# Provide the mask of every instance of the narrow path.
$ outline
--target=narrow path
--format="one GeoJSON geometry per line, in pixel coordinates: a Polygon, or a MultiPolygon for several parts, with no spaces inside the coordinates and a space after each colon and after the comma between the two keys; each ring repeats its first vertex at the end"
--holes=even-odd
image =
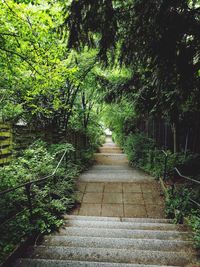
{"type": "Polygon", "coordinates": [[[126,155],[122,153],[121,149],[113,143],[111,137],[106,137],[106,143],[100,149],[99,153],[95,153],[95,164],[91,169],[80,176],[78,184],[78,198],[80,202],[80,207],[73,211],[73,215],[94,216],[103,216],[126,217],[138,217],[143,218],[147,217],[154,218],[164,218],[164,202],[162,196],[161,189],[158,183],[154,179],[143,172],[133,168],[128,165],[128,161],[126,155]]]}
{"type": "Polygon", "coordinates": [[[152,178],[137,170],[130,168],[126,157],[118,147],[112,142],[110,138],[107,138],[106,143],[95,156],[96,164],[87,172],[81,175],[78,184],[79,191],[77,193],[80,199],[81,205],[73,213],[75,214],[65,216],[65,224],[60,228],[58,232],[45,236],[41,242],[29,248],[25,254],[14,263],[12,267],[122,267],[198,267],[196,254],[191,245],[191,235],[183,225],[174,225],[171,220],[164,218],[163,207],[163,200],[160,194],[160,188],[158,183],[152,178]]]}

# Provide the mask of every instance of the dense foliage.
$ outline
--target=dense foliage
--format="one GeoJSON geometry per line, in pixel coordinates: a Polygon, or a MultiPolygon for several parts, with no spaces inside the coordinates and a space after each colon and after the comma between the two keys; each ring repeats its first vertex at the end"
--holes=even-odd
{"type": "Polygon", "coordinates": [[[83,131],[87,131],[88,125],[98,120],[98,116],[96,112],[97,104],[94,108],[94,103],[96,99],[94,90],[98,85],[99,81],[95,79],[98,75],[94,69],[96,63],[95,58],[96,51],[88,53],[85,51],[81,56],[73,51],[67,51],[66,46],[60,38],[59,31],[59,27],[63,22],[62,8],[63,8],[62,2],[47,3],[49,1],[38,1],[34,4],[10,0],[4,1],[0,4],[1,25],[0,34],[1,48],[0,58],[1,62],[0,95],[1,99],[0,104],[1,111],[0,116],[2,120],[15,122],[20,118],[28,123],[38,127],[58,129],[60,131],[65,131],[69,128],[76,129],[81,127],[83,131]]]}
{"type": "MultiPolygon", "coordinates": [[[[175,223],[186,223],[191,229],[193,233],[194,242],[194,246],[199,249],[200,247],[200,215],[199,217],[200,212],[199,208],[197,208],[195,204],[190,201],[191,196],[194,200],[194,196],[190,186],[189,190],[188,187],[183,185],[176,188],[172,188],[168,189],[167,193],[166,202],[166,213],[168,217],[173,218],[175,223]]],[[[198,202],[198,197],[197,200],[198,202]]]]}
{"type": "Polygon", "coordinates": [[[66,156],[54,176],[42,182],[35,183],[31,186],[32,204],[33,208],[32,223],[30,223],[30,214],[28,210],[28,202],[25,187],[20,188],[3,196],[0,201],[1,210],[0,225],[1,232],[0,249],[0,258],[1,260],[24,238],[34,232],[41,233],[47,233],[59,227],[63,223],[62,214],[70,210],[76,202],[76,196],[75,192],[76,188],[76,178],[80,172],[85,168],[92,155],[91,151],[85,151],[80,160],[74,161],[73,153],[75,148],[70,144],[61,144],[49,146],[44,141],[37,141],[24,151],[23,155],[15,160],[9,165],[1,168],[0,179],[1,180],[0,191],[13,188],[26,182],[39,179],[51,174],[54,170],[64,151],[67,150],[66,156]]]}
{"type": "Polygon", "coordinates": [[[0,68],[1,72],[0,83],[0,121],[7,122],[14,124],[19,121],[26,127],[26,131],[32,131],[30,137],[36,139],[38,131],[43,131],[43,141],[37,141],[21,153],[13,153],[13,160],[10,165],[1,167],[0,178],[1,182],[0,191],[15,187],[25,182],[43,177],[52,173],[56,166],[62,154],[64,149],[68,149],[67,158],[55,174],[53,178],[43,183],[38,183],[31,186],[31,194],[33,198],[33,225],[29,221],[29,212],[26,208],[28,203],[25,189],[21,188],[2,197],[0,203],[1,209],[0,222],[1,226],[0,257],[1,261],[26,236],[34,232],[48,232],[62,225],[62,214],[70,209],[75,203],[75,179],[80,172],[90,164],[94,152],[101,143],[103,130],[99,122],[99,112],[101,105],[96,89],[101,83],[99,76],[95,50],[89,52],[85,49],[81,55],[67,48],[60,33],[60,27],[63,23],[65,15],[63,11],[64,3],[60,1],[23,1],[5,0],[0,3],[0,68]],[[69,139],[74,146],[66,143],[69,139]],[[11,217],[12,219],[6,222],[11,217]]]}
{"type": "MultiPolygon", "coordinates": [[[[68,165],[61,167],[55,177],[56,187],[52,180],[43,186],[37,185],[33,186],[35,227],[29,224],[27,211],[18,217],[14,223],[7,224],[14,236],[11,242],[9,237],[1,241],[0,246],[3,250],[2,256],[12,249],[22,237],[37,228],[41,233],[57,227],[62,223],[61,214],[71,207],[74,200],[74,178],[83,167],[89,163],[93,153],[101,142],[102,132],[101,120],[112,130],[115,141],[123,147],[129,158],[131,164],[144,170],[158,178],[163,175],[164,156],[161,152],[162,144],[155,137],[157,129],[153,129],[153,139],[148,131],[143,131],[144,125],[150,118],[167,122],[172,134],[169,138],[174,147],[168,153],[167,173],[170,178],[176,165],[187,174],[199,179],[199,156],[190,152],[200,152],[199,140],[200,132],[200,67],[199,62],[200,52],[200,6],[197,0],[133,0],[83,0],[57,1],[39,0],[34,1],[24,0],[3,0],[0,4],[0,121],[16,123],[20,119],[29,129],[42,130],[51,136],[44,139],[50,143],[37,142],[26,150],[21,157],[1,169],[0,177],[1,181],[0,190],[14,187],[20,183],[43,176],[52,172],[58,159],[58,152],[67,146],[56,143],[66,142],[70,134],[77,133],[84,136],[83,146],[77,149],[68,143],[68,165]],[[22,222],[15,235],[16,225],[18,221],[22,222]],[[188,141],[194,142],[189,146],[188,141]]],[[[190,185],[186,184],[181,195],[179,191],[168,194],[167,211],[170,216],[174,216],[176,221],[182,220],[183,216],[187,216],[193,228],[197,233],[196,238],[199,243],[199,216],[188,203],[190,185]]],[[[22,189],[15,193],[9,194],[0,202],[4,207],[0,220],[4,221],[9,216],[25,207],[27,200],[22,189]]],[[[198,199],[199,191],[195,189],[195,199],[198,199]]],[[[169,133],[166,129],[165,136],[169,133]]]]}
{"type": "Polygon", "coordinates": [[[200,40],[199,36],[200,28],[200,13],[198,1],[184,0],[171,1],[169,0],[161,1],[155,0],[147,1],[143,0],[127,1],[119,1],[115,0],[103,1],[104,0],[92,1],[90,0],[78,1],[73,0],[71,6],[66,8],[71,14],[65,18],[64,24],[69,28],[70,32],[68,39],[68,46],[73,48],[80,49],[86,45],[90,47],[97,47],[99,50],[99,57],[108,64],[118,63],[123,64],[131,69],[132,75],[125,83],[121,83],[117,91],[115,86],[108,91],[109,101],[112,101],[124,95],[134,102],[135,110],[140,115],[147,117],[151,114],[158,117],[164,117],[168,119],[172,126],[174,134],[174,152],[179,150],[179,131],[187,131],[192,128],[197,129],[196,125],[199,120],[200,115],[199,90],[199,58],[200,40]]]}
{"type": "MultiPolygon", "coordinates": [[[[108,106],[104,109],[102,116],[106,124],[113,132],[113,137],[116,142],[122,146],[129,159],[131,165],[141,169],[158,179],[164,176],[165,156],[161,149],[162,149],[155,140],[149,137],[146,132],[141,132],[137,124],[137,118],[133,105],[130,109],[131,105],[128,99],[123,99],[119,102],[108,106]]],[[[200,155],[189,152],[185,153],[184,151],[178,153],[174,153],[169,150],[165,151],[168,154],[166,170],[166,183],[169,189],[167,190],[166,197],[166,215],[171,218],[173,218],[175,223],[182,223],[185,218],[188,225],[190,225],[194,232],[195,246],[200,247],[199,236],[199,210],[197,205],[189,200],[191,199],[199,203],[200,188],[198,184],[186,181],[181,179],[174,170],[176,166],[180,172],[196,180],[200,180],[200,168],[199,170],[200,162],[200,155]]]]}

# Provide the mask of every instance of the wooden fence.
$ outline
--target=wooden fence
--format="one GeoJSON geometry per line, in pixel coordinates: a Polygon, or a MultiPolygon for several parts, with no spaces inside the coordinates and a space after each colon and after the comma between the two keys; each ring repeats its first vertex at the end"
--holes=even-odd
{"type": "Polygon", "coordinates": [[[12,154],[13,138],[13,133],[11,124],[1,123],[0,121],[0,166],[10,162],[12,158],[12,154]]]}
{"type": "MultiPolygon", "coordinates": [[[[150,118],[143,119],[145,118],[137,119],[134,131],[135,130],[145,133],[149,137],[155,140],[159,147],[166,150],[168,149],[172,151],[174,147],[173,140],[173,132],[172,125],[165,119],[148,117],[150,118]]],[[[195,153],[200,153],[200,120],[190,120],[190,126],[186,126],[185,120],[179,124],[177,131],[177,152],[184,151],[189,151],[195,153]]]]}
{"type": "Polygon", "coordinates": [[[81,151],[88,147],[88,141],[86,135],[80,132],[72,131],[74,130],[60,131],[58,130],[56,131],[51,128],[41,129],[36,129],[26,125],[20,125],[18,124],[14,125],[7,123],[0,122],[0,166],[7,164],[12,160],[13,156],[13,147],[16,155],[20,155],[22,151],[30,145],[36,140],[40,139],[45,141],[50,144],[57,143],[63,143],[67,142],[72,144],[75,149],[74,155],[74,159],[81,157],[81,151]]]}

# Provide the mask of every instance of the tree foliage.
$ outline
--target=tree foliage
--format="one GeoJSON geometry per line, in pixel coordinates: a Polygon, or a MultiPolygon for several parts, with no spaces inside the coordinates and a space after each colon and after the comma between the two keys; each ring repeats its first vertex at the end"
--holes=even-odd
{"type": "MultiPolygon", "coordinates": [[[[1,3],[1,18],[0,39],[1,45],[0,49],[1,65],[1,70],[2,74],[0,80],[0,96],[1,116],[3,120],[11,120],[16,121],[20,118],[24,118],[29,123],[36,124],[41,127],[47,127],[67,130],[69,124],[76,129],[76,125],[71,125],[69,120],[79,117],[84,120],[83,127],[85,129],[90,120],[89,113],[93,112],[93,105],[84,99],[92,94],[94,90],[96,82],[95,80],[96,74],[93,70],[95,63],[95,51],[89,54],[80,56],[73,51],[66,51],[66,46],[61,38],[59,38],[59,26],[63,23],[64,19],[62,13],[63,3],[58,1],[51,3],[39,0],[34,3],[27,1],[20,1],[6,0],[1,3]],[[83,119],[81,114],[85,116],[83,119]]],[[[89,98],[92,103],[91,97],[89,98]]]]}
{"type": "Polygon", "coordinates": [[[102,59],[107,62],[112,59],[114,54],[119,63],[132,67],[133,72],[133,76],[122,90],[126,93],[127,87],[133,93],[137,104],[146,108],[146,113],[155,112],[170,116],[171,121],[176,123],[179,119],[180,113],[187,110],[199,111],[199,56],[200,44],[199,40],[200,24],[200,11],[197,1],[175,1],[165,0],[161,1],[155,0],[147,1],[143,0],[127,1],[106,1],[102,0],[96,1],[83,0],[81,1],[72,1],[69,12],[64,24],[68,26],[70,31],[68,42],[68,46],[81,49],[85,44],[90,47],[95,45],[99,50],[99,54],[102,59]],[[146,106],[146,101],[150,103],[146,106]]]}

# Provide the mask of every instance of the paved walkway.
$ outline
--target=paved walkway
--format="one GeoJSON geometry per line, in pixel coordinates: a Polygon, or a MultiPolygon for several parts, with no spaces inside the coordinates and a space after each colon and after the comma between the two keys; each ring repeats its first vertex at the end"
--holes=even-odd
{"type": "Polygon", "coordinates": [[[100,148],[99,153],[95,154],[96,163],[91,169],[81,175],[78,182],[77,189],[78,189],[77,193],[80,204],[73,212],[74,215],[93,216],[131,217],[146,218],[144,217],[157,218],[164,218],[164,202],[161,189],[159,183],[154,180],[153,178],[142,172],[129,166],[126,155],[122,153],[121,149],[112,142],[111,138],[107,137],[104,146],[100,148]]]}
{"type": "Polygon", "coordinates": [[[186,230],[184,226],[175,226],[170,220],[158,217],[164,217],[163,209],[163,202],[160,192],[159,184],[155,182],[152,178],[128,166],[127,158],[118,147],[113,144],[109,138],[106,143],[95,156],[96,160],[96,164],[87,172],[81,175],[78,185],[79,190],[77,193],[80,199],[80,207],[73,212],[79,215],[65,215],[65,224],[60,228],[58,232],[44,237],[42,243],[35,246],[29,247],[27,253],[14,264],[13,267],[68,267],[134,267],[139,266],[143,267],[158,266],[156,267],[198,266],[196,255],[195,251],[191,248],[190,235],[186,230]],[[153,219],[143,217],[154,217],[153,219]]]}

